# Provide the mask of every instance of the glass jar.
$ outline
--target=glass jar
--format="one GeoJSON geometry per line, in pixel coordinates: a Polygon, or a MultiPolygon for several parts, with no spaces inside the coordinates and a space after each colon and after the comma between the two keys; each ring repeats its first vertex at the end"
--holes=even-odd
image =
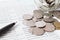
{"type": "Polygon", "coordinates": [[[52,1],[51,6],[45,1],[47,0],[34,0],[34,1],[39,9],[45,12],[45,13],[49,13],[47,12],[58,9],[60,6],[59,7],[60,3],[60,0],[52,0],[53,2],[52,1]]]}

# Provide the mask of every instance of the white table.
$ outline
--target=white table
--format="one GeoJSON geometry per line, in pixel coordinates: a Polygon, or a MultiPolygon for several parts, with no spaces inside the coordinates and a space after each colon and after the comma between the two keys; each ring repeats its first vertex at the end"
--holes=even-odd
{"type": "Polygon", "coordinates": [[[9,32],[4,36],[0,38],[0,40],[60,40],[60,30],[57,30],[53,32],[49,33],[46,32],[43,36],[38,36],[32,35],[32,34],[28,32],[29,27],[26,26],[22,24],[22,19],[23,21],[22,16],[24,14],[33,14],[33,10],[37,9],[36,4],[35,6],[34,0],[0,0],[0,28],[8,24],[9,23],[13,22],[14,21],[18,21],[16,25],[14,26],[10,32],[9,32]]]}

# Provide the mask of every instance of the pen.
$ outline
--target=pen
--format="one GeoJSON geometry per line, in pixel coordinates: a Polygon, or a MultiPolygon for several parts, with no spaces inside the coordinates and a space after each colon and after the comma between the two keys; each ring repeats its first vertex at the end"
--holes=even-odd
{"type": "Polygon", "coordinates": [[[8,32],[16,23],[17,22],[14,22],[10,24],[1,29],[0,30],[0,36],[2,36],[8,32]]]}

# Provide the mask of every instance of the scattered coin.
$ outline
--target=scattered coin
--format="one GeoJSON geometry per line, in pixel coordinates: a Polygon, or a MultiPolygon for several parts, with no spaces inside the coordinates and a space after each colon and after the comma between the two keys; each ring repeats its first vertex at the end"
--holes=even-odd
{"type": "Polygon", "coordinates": [[[38,36],[43,35],[45,32],[43,29],[35,27],[33,30],[33,34],[37,35],[38,36]]]}
{"type": "Polygon", "coordinates": [[[43,14],[44,12],[43,11],[39,9],[40,10],[34,10],[33,13],[38,13],[43,14]]]}
{"type": "Polygon", "coordinates": [[[51,23],[47,23],[45,28],[43,29],[47,32],[51,32],[55,30],[55,28],[53,24],[51,23]]]}
{"type": "Polygon", "coordinates": [[[23,17],[23,19],[28,20],[28,19],[32,19],[33,16],[29,14],[24,14],[23,17]]]}
{"type": "Polygon", "coordinates": [[[36,27],[42,27],[46,26],[46,23],[43,21],[39,21],[35,23],[36,27]]]}
{"type": "Polygon", "coordinates": [[[23,24],[24,24],[28,26],[35,26],[35,22],[32,20],[29,21],[25,20],[24,19],[23,24]]]}
{"type": "Polygon", "coordinates": [[[43,20],[41,19],[43,18],[39,19],[41,18],[35,18],[35,16],[32,20],[36,22],[39,21],[43,20]]]}
{"type": "Polygon", "coordinates": [[[44,21],[49,23],[54,22],[54,19],[52,18],[44,18],[44,21]]]}
{"type": "MultiPolygon", "coordinates": [[[[32,15],[28,14],[24,14],[23,17],[24,18],[23,23],[25,25],[30,26],[30,27],[29,31],[33,34],[37,35],[38,36],[43,35],[45,31],[48,32],[52,32],[56,29],[54,28],[59,29],[60,29],[60,22],[56,21],[58,20],[53,19],[53,16],[59,17],[58,16],[60,17],[60,14],[57,14],[53,11],[51,15],[49,11],[49,14],[46,13],[45,15],[44,12],[40,10],[34,10],[33,12],[35,13],[32,15]],[[53,24],[52,25],[52,23],[53,23],[53,24]]],[[[57,13],[58,13],[58,12],[57,11],[57,13]]]]}
{"type": "Polygon", "coordinates": [[[60,22],[54,22],[54,26],[55,26],[57,30],[60,30],[60,22]]]}
{"type": "Polygon", "coordinates": [[[38,18],[42,18],[44,16],[42,14],[43,12],[39,10],[34,10],[34,15],[33,13],[34,17],[38,18]]]}

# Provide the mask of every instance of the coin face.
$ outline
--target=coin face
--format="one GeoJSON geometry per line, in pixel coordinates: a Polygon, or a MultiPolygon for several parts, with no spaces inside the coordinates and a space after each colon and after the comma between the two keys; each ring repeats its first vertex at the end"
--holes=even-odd
{"type": "Polygon", "coordinates": [[[39,19],[41,18],[33,18],[32,20],[36,22],[43,20],[41,19],[43,18],[39,19]]]}
{"type": "Polygon", "coordinates": [[[23,19],[28,20],[28,19],[32,19],[33,16],[29,14],[24,14],[23,17],[23,19]]]}
{"type": "Polygon", "coordinates": [[[37,27],[33,29],[33,34],[39,36],[44,34],[46,32],[42,29],[37,27]]]}
{"type": "Polygon", "coordinates": [[[51,32],[55,30],[55,26],[53,24],[49,23],[47,23],[45,28],[43,29],[47,32],[51,32]]]}
{"type": "Polygon", "coordinates": [[[52,18],[44,18],[44,21],[48,23],[54,22],[54,19],[52,18]]]}
{"type": "Polygon", "coordinates": [[[23,23],[24,25],[31,26],[35,26],[35,22],[33,20],[29,20],[28,22],[28,20],[24,20],[23,23]]]}
{"type": "Polygon", "coordinates": [[[44,16],[42,14],[44,13],[40,10],[35,10],[32,12],[34,12],[33,16],[36,18],[42,18],[44,16]]]}
{"type": "Polygon", "coordinates": [[[39,21],[35,23],[36,27],[42,27],[46,26],[46,23],[43,21],[39,21]]]}
{"type": "Polygon", "coordinates": [[[54,26],[55,26],[57,30],[60,30],[60,22],[54,22],[54,26]]]}

